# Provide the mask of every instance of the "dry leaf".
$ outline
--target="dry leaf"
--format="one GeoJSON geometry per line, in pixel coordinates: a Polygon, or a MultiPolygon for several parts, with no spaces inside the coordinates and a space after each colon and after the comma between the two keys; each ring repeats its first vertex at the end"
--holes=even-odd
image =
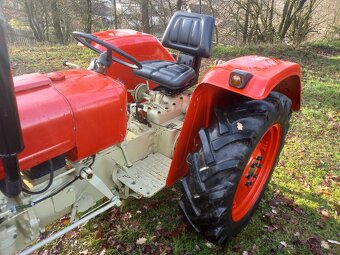
{"type": "Polygon", "coordinates": [[[321,243],[321,247],[328,250],[330,248],[328,243],[326,241],[322,240],[321,243]]]}
{"type": "Polygon", "coordinates": [[[284,247],[287,247],[287,243],[285,241],[281,241],[280,244],[281,245],[284,247]]]}
{"type": "Polygon", "coordinates": [[[340,245],[340,242],[333,240],[327,240],[329,243],[334,244],[340,245]]]}
{"type": "Polygon", "coordinates": [[[80,255],[89,255],[90,254],[88,250],[88,249],[85,250],[80,252],[80,255]]]}
{"type": "Polygon", "coordinates": [[[300,234],[299,232],[295,232],[297,233],[293,233],[295,234],[293,235],[297,237],[301,235],[300,234]]]}
{"type": "Polygon", "coordinates": [[[137,238],[136,244],[138,245],[142,245],[146,243],[147,239],[143,237],[138,239],[137,238]]]}
{"type": "Polygon", "coordinates": [[[104,255],[106,252],[106,248],[105,247],[103,248],[102,249],[99,253],[99,255],[104,255]]]}

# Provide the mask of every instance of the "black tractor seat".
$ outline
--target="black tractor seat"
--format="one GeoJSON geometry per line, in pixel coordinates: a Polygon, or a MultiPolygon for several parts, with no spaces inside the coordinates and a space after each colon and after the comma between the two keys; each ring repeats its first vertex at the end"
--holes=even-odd
{"type": "Polygon", "coordinates": [[[151,61],[147,61],[141,62],[142,66],[142,69],[133,69],[134,74],[145,79],[150,80],[169,90],[177,90],[175,91],[183,90],[187,87],[191,85],[191,81],[192,82],[196,76],[195,70],[189,66],[168,61],[159,60],[155,60],[151,61]]]}
{"type": "Polygon", "coordinates": [[[133,73],[142,78],[160,84],[155,89],[170,95],[177,94],[195,84],[198,80],[199,70],[202,58],[209,58],[211,54],[214,25],[214,18],[210,16],[195,13],[181,12],[176,12],[171,19],[165,32],[162,41],[163,46],[172,49],[179,51],[177,62],[166,61],[162,60],[153,60],[141,62],[142,68],[138,70],[134,68],[133,73]]]}

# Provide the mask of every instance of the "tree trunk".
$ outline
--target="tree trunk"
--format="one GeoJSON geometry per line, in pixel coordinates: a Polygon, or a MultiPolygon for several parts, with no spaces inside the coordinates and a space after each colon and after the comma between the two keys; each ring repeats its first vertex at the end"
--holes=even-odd
{"type": "MultiPolygon", "coordinates": [[[[217,45],[218,44],[219,40],[218,28],[217,27],[215,23],[214,22],[215,37],[217,45]]],[[[215,17],[215,11],[212,4],[212,0],[207,1],[209,2],[209,6],[213,17],[215,17]]]]}
{"type": "Polygon", "coordinates": [[[307,0],[292,1],[292,3],[290,0],[286,0],[282,16],[282,18],[279,29],[279,36],[282,41],[285,37],[298,12],[302,9],[305,4],[307,0]]]}
{"type": "Polygon", "coordinates": [[[113,0],[114,12],[114,23],[115,29],[118,29],[118,24],[117,9],[116,0],[113,0]]]}
{"type": "Polygon", "coordinates": [[[90,0],[86,0],[86,18],[85,29],[84,29],[86,33],[91,33],[92,29],[92,1],[90,0]]]}
{"type": "Polygon", "coordinates": [[[249,37],[248,27],[249,23],[250,9],[250,0],[247,0],[247,4],[246,8],[245,19],[243,30],[243,42],[245,45],[250,38],[249,37]]]}
{"type": "Polygon", "coordinates": [[[26,0],[24,2],[25,13],[26,12],[29,24],[31,29],[32,29],[34,36],[35,37],[37,41],[42,41],[44,40],[44,36],[41,30],[37,25],[34,19],[34,16],[32,8],[34,8],[34,7],[33,3],[29,2],[26,0]]]}
{"type": "Polygon", "coordinates": [[[274,30],[275,32],[273,24],[274,10],[274,0],[271,0],[270,12],[269,19],[269,31],[270,29],[269,33],[270,37],[269,35],[269,40],[272,44],[274,41],[274,35],[275,37],[274,30]]]}
{"type": "Polygon", "coordinates": [[[57,5],[57,0],[52,0],[51,5],[51,13],[53,24],[53,26],[56,38],[58,42],[63,43],[64,43],[63,34],[61,28],[59,12],[57,5]]]}
{"type": "Polygon", "coordinates": [[[142,0],[141,3],[142,21],[142,31],[150,34],[151,30],[149,22],[149,0],[142,0]]]}
{"type": "Polygon", "coordinates": [[[179,11],[181,10],[183,2],[183,0],[177,0],[176,6],[176,10],[179,11]]]}

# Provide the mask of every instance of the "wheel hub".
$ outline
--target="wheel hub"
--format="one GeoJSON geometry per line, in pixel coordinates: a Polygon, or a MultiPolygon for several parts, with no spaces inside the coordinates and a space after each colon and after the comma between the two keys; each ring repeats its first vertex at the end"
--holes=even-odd
{"type": "Polygon", "coordinates": [[[273,124],[266,132],[260,140],[253,151],[244,170],[236,191],[232,207],[232,219],[235,221],[239,221],[251,210],[262,192],[275,162],[281,139],[281,126],[278,124],[273,124]]]}

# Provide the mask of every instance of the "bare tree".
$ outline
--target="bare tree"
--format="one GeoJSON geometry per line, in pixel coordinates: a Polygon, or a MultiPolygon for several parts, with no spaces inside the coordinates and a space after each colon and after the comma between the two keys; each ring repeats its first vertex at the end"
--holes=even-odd
{"type": "Polygon", "coordinates": [[[142,31],[146,33],[150,33],[151,31],[150,24],[149,7],[149,0],[141,0],[141,7],[142,25],[142,31]]]}
{"type": "Polygon", "coordinates": [[[47,9],[48,1],[43,1],[41,2],[37,0],[23,0],[23,7],[27,15],[28,21],[31,28],[33,32],[35,38],[39,41],[43,41],[47,39],[48,30],[49,26],[49,15],[47,9]]]}
{"type": "Polygon", "coordinates": [[[176,10],[179,11],[181,10],[183,2],[183,0],[177,0],[176,6],[176,10]]]}
{"type": "Polygon", "coordinates": [[[91,33],[92,29],[92,1],[90,0],[86,0],[85,3],[85,19],[84,17],[85,24],[84,28],[85,32],[90,33],[91,33]]]}
{"type": "Polygon", "coordinates": [[[52,0],[51,3],[51,13],[53,24],[54,31],[56,38],[57,39],[59,43],[64,43],[63,33],[62,32],[61,26],[60,13],[57,4],[57,0],[52,0]]]}

